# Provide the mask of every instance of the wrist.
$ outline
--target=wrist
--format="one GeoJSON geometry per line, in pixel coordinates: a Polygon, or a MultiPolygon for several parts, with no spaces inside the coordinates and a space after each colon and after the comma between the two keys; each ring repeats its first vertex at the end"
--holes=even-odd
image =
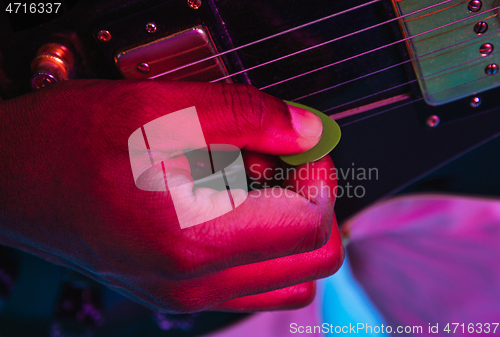
{"type": "Polygon", "coordinates": [[[30,105],[27,97],[23,96],[10,100],[0,101],[0,161],[3,165],[0,165],[0,214],[2,221],[0,224],[0,239],[2,244],[13,246],[15,242],[22,242],[26,243],[27,237],[22,214],[26,204],[26,200],[30,185],[36,180],[36,174],[26,171],[25,162],[30,156],[24,147],[25,141],[25,137],[30,134],[30,123],[28,119],[23,123],[23,116],[30,105]]]}
{"type": "Polygon", "coordinates": [[[53,185],[57,185],[57,179],[53,179],[58,175],[57,167],[60,162],[57,151],[53,146],[55,140],[53,131],[57,128],[47,116],[48,107],[40,93],[33,93],[8,100],[0,101],[0,166],[0,214],[2,220],[0,224],[0,243],[26,250],[27,245],[43,251],[51,248],[52,240],[56,240],[55,233],[64,234],[63,224],[65,220],[61,211],[61,205],[51,202],[56,192],[53,185]],[[61,228],[55,231],[59,225],[61,228]]]}

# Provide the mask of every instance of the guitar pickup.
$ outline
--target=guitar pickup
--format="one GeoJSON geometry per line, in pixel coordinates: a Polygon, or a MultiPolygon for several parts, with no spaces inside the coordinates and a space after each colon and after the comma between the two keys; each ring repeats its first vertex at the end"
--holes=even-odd
{"type": "Polygon", "coordinates": [[[500,63],[500,53],[494,51],[494,47],[500,50],[500,26],[498,16],[499,10],[495,8],[500,4],[495,0],[482,0],[482,5],[475,8],[470,8],[470,2],[461,0],[452,1],[421,11],[425,8],[436,4],[437,0],[393,0],[393,5],[399,17],[404,16],[399,22],[406,40],[406,45],[409,52],[419,85],[426,103],[432,106],[436,106],[444,104],[497,87],[500,83],[500,74],[497,74],[500,63]],[[415,11],[419,13],[410,14],[415,11]]]}
{"type": "MultiPolygon", "coordinates": [[[[217,54],[217,50],[207,29],[203,26],[199,25],[192,28],[139,46],[119,52],[115,57],[115,63],[124,78],[133,79],[163,78],[173,80],[196,81],[207,82],[218,79],[227,75],[227,71],[220,57],[211,57],[217,54]],[[210,57],[212,58],[172,72],[169,72],[180,67],[210,57]]],[[[226,82],[230,81],[226,78],[226,82]]]]}

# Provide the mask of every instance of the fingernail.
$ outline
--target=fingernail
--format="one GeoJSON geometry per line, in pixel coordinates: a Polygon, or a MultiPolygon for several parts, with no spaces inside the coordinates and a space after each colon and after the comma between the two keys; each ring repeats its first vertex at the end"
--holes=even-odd
{"type": "Polygon", "coordinates": [[[292,124],[294,129],[303,137],[309,139],[316,139],[322,136],[323,126],[320,117],[307,110],[297,107],[291,105],[287,103],[292,119],[292,124]]]}

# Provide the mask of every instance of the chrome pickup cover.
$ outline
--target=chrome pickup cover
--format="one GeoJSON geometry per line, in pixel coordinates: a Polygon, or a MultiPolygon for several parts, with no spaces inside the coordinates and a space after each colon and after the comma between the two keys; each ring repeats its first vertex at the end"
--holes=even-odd
{"type": "Polygon", "coordinates": [[[208,82],[227,75],[226,69],[222,61],[219,57],[211,58],[207,60],[185,68],[163,75],[161,75],[178,67],[210,57],[217,53],[215,46],[206,28],[202,26],[196,26],[190,29],[182,31],[176,34],[161,38],[152,42],[119,52],[115,57],[115,63],[125,79],[144,79],[160,77],[173,80],[198,81],[208,82]]]}
{"type": "MultiPolygon", "coordinates": [[[[500,0],[482,0],[482,5],[478,11],[471,11],[469,5],[470,1],[454,0],[405,17],[399,21],[405,37],[417,36],[406,41],[413,64],[425,101],[430,105],[435,106],[447,103],[496,87],[500,84],[500,73],[495,75],[497,69],[500,64],[500,25],[498,19],[499,10],[494,8],[500,6],[500,0]],[[489,42],[493,48],[490,54],[480,52],[481,47],[489,42]],[[479,35],[475,30],[475,25],[484,21],[488,26],[482,24],[482,30],[479,35]]],[[[401,16],[436,4],[442,0],[393,0],[393,4],[398,15],[401,16]]]]}

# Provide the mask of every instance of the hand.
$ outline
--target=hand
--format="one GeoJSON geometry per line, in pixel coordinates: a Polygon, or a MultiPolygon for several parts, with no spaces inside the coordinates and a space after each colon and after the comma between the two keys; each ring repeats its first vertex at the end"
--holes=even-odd
{"type": "MultiPolygon", "coordinates": [[[[296,169],[304,169],[308,177],[298,175],[281,182],[289,191],[279,188],[251,191],[240,206],[225,215],[192,227],[181,229],[169,193],[140,190],[135,184],[127,146],[130,135],[143,125],[157,118],[195,105],[207,144],[231,144],[246,151],[244,164],[260,170],[268,168],[275,172],[280,164],[275,155],[300,153],[314,146],[322,133],[317,118],[304,110],[290,110],[286,104],[249,86],[237,85],[155,81],[127,81],[77,80],[63,83],[8,101],[0,102],[0,202],[1,206],[0,243],[25,250],[53,262],[80,272],[155,310],[177,313],[211,310],[251,311],[293,308],[305,305],[314,297],[314,284],[310,281],[330,275],[339,268],[343,260],[343,250],[333,212],[335,180],[320,172],[333,170],[333,164],[328,156],[317,162],[296,169]],[[318,193],[310,194],[312,185],[318,193]]],[[[180,155],[178,173],[188,177],[189,169],[180,155]]],[[[182,149],[187,144],[178,144],[177,149],[182,149]]]]}

